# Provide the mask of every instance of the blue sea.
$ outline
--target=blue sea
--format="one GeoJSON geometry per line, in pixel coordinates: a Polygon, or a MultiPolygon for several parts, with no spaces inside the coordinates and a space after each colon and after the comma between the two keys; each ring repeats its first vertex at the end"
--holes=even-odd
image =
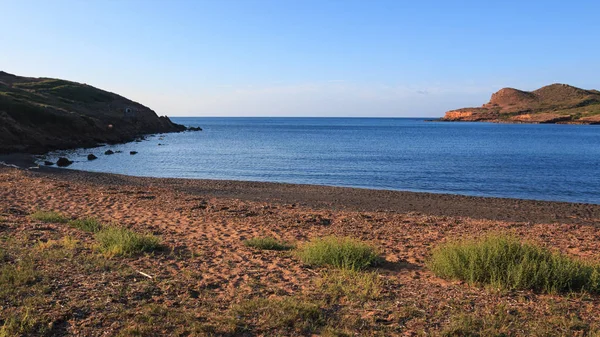
{"type": "MultiPolygon", "coordinates": [[[[201,126],[205,131],[150,136],[146,141],[67,152],[76,161],[69,169],[115,173],[138,176],[260,181],[324,185],[497,197],[592,203],[600,204],[600,126],[508,124],[453,122],[428,122],[424,119],[405,118],[171,118],[175,122],[190,126],[201,126]],[[102,153],[110,148],[124,153],[107,156],[102,153]],[[87,162],[86,155],[95,153],[100,159],[87,162]],[[138,151],[138,155],[130,155],[128,151],[138,151]]],[[[54,153],[53,158],[65,153],[54,153]]]]}

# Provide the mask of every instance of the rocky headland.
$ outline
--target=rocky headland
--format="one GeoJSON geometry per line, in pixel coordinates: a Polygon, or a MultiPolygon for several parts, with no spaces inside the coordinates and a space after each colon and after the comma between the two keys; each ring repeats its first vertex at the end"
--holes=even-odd
{"type": "Polygon", "coordinates": [[[99,89],[89,85],[59,79],[22,77],[0,71],[0,154],[15,153],[15,152],[39,154],[54,150],[96,146],[102,143],[118,143],[131,141],[145,134],[173,132],[179,132],[187,130],[185,126],[174,123],[166,116],[159,117],[154,111],[143,105],[116,94],[99,89]]]}
{"type": "Polygon", "coordinates": [[[504,88],[493,94],[489,102],[480,107],[466,108],[448,111],[440,121],[475,121],[517,123],[550,123],[573,124],[600,124],[600,90],[587,90],[564,84],[552,84],[530,92],[511,88],[504,88]]]}

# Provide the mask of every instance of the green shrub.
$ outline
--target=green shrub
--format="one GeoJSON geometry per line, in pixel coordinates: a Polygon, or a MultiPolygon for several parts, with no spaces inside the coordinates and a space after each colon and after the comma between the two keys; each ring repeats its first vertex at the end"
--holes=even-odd
{"type": "Polygon", "coordinates": [[[271,330],[276,329],[287,329],[304,332],[314,332],[325,323],[325,316],[318,304],[313,303],[291,297],[287,297],[280,299],[271,298],[267,299],[263,298],[248,300],[238,305],[234,306],[233,311],[237,326],[243,330],[249,330],[253,326],[259,329],[271,330]]]}
{"type": "Polygon", "coordinates": [[[96,238],[99,243],[99,250],[109,256],[130,256],[145,252],[150,252],[160,248],[160,239],[151,235],[142,235],[125,228],[115,227],[107,227],[96,233],[96,238]]]}
{"type": "Polygon", "coordinates": [[[102,225],[99,221],[94,218],[85,218],[83,219],[78,219],[69,221],[68,224],[72,227],[77,228],[84,231],[95,233],[101,230],[102,229],[102,225]]]}
{"type": "Polygon", "coordinates": [[[559,253],[555,253],[533,244],[523,243],[512,237],[494,235],[475,240],[466,240],[448,243],[435,248],[428,263],[429,268],[437,275],[443,278],[463,280],[471,284],[485,284],[504,289],[530,289],[549,293],[584,290],[596,293],[600,291],[600,269],[598,265],[587,263],[559,253]]]}
{"type": "Polygon", "coordinates": [[[327,237],[316,239],[303,245],[298,252],[298,255],[303,262],[309,265],[318,266],[323,266],[328,265],[342,269],[361,270],[368,268],[366,267],[377,265],[381,260],[375,249],[366,243],[350,238],[327,237]]]}
{"type": "Polygon", "coordinates": [[[292,248],[292,246],[284,242],[280,242],[273,238],[269,237],[262,238],[254,238],[244,241],[244,243],[246,246],[263,250],[276,250],[280,251],[284,250],[288,250],[292,248]]]}
{"type": "Polygon", "coordinates": [[[68,218],[61,214],[61,213],[53,211],[37,211],[30,215],[32,219],[40,221],[46,223],[64,223],[68,222],[68,218]]]}

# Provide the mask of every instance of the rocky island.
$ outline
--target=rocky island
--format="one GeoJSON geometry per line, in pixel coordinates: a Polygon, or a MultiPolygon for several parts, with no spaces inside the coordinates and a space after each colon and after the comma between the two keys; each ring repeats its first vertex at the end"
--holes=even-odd
{"type": "Polygon", "coordinates": [[[185,131],[187,127],[173,123],[166,115],[159,117],[154,111],[143,105],[113,93],[99,89],[89,85],[59,79],[22,77],[0,71],[0,153],[8,153],[21,152],[38,154],[54,150],[93,146],[102,143],[117,143],[131,141],[144,134],[185,131]]]}
{"type": "Polygon", "coordinates": [[[493,94],[490,101],[481,107],[469,108],[448,111],[440,121],[475,121],[517,123],[550,123],[573,124],[600,124],[600,90],[587,90],[564,84],[552,84],[530,92],[511,88],[504,88],[493,94]]]}

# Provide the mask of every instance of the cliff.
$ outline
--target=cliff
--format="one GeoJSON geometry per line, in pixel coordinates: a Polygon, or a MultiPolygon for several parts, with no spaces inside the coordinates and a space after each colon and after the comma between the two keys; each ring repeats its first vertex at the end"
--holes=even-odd
{"type": "Polygon", "coordinates": [[[167,116],[160,117],[152,110],[145,106],[113,93],[84,84],[58,79],[21,77],[0,71],[0,153],[22,152],[33,153],[43,153],[51,150],[93,146],[102,143],[116,143],[130,141],[144,134],[185,131],[187,127],[171,122],[167,116]]]}
{"type": "Polygon", "coordinates": [[[504,88],[493,94],[489,102],[480,107],[472,108],[466,108],[448,111],[441,121],[478,121],[524,123],[548,123],[583,124],[600,124],[600,92],[596,90],[586,90],[564,84],[552,84],[531,92],[510,88],[504,88]]]}

